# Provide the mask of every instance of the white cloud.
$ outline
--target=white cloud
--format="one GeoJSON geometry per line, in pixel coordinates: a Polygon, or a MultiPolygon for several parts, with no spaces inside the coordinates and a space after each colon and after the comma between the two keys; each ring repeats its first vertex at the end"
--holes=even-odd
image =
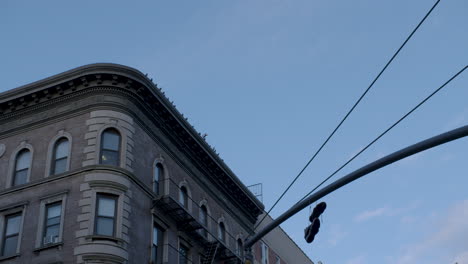
{"type": "Polygon", "coordinates": [[[365,257],[364,255],[360,255],[360,256],[355,257],[347,261],[346,264],[364,264],[365,262],[365,257]]]}
{"type": "Polygon", "coordinates": [[[374,210],[367,210],[357,215],[354,219],[357,222],[361,222],[366,221],[372,218],[376,217],[381,216],[388,213],[391,210],[387,207],[382,207],[374,210]]]}
{"type": "Polygon", "coordinates": [[[452,207],[444,216],[444,218],[434,222],[433,224],[435,231],[420,242],[406,246],[405,249],[401,255],[395,258],[397,260],[392,263],[399,264],[422,263],[443,263],[439,261],[446,263],[455,263],[454,261],[450,262],[456,255],[455,260],[460,264],[468,264],[468,253],[466,250],[466,239],[468,236],[468,200],[465,200],[452,207]]]}
{"type": "MultiPolygon", "coordinates": [[[[396,216],[411,211],[416,208],[421,204],[421,201],[413,201],[405,207],[397,208],[393,208],[386,206],[382,207],[372,210],[367,210],[358,214],[354,217],[355,222],[363,222],[369,220],[369,219],[381,216],[396,216]]],[[[408,222],[408,220],[412,217],[410,216],[406,216],[400,220],[403,222],[408,222]]]]}

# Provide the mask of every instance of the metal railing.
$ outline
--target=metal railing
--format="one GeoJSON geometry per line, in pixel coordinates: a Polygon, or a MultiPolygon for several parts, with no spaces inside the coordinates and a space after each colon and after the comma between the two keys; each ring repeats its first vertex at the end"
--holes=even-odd
{"type": "Polygon", "coordinates": [[[179,229],[183,230],[202,245],[204,248],[208,248],[215,243],[219,243],[219,247],[216,254],[217,259],[232,259],[243,260],[243,247],[239,248],[236,238],[229,232],[229,226],[224,222],[225,231],[223,237],[220,233],[220,227],[217,219],[213,218],[207,210],[205,224],[201,219],[201,205],[191,197],[189,189],[185,189],[187,195],[183,195],[183,188],[188,188],[178,184],[170,178],[160,181],[159,195],[155,200],[154,205],[175,220],[179,229]]]}

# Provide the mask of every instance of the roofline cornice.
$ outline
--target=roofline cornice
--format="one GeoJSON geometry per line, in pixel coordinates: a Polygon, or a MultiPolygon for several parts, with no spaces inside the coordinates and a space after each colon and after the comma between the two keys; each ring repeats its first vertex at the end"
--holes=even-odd
{"type": "Polygon", "coordinates": [[[69,91],[68,94],[72,93],[80,86],[87,87],[91,75],[93,79],[98,79],[105,75],[109,75],[114,80],[113,85],[121,83],[123,79],[127,79],[123,85],[127,88],[134,91],[139,97],[142,103],[149,103],[147,97],[151,94],[164,108],[173,118],[175,122],[189,134],[191,138],[203,151],[217,167],[216,172],[223,174],[230,179],[257,209],[258,214],[262,212],[264,208],[263,204],[257,199],[230,169],[212,148],[178,110],[155,83],[143,73],[133,68],[123,65],[108,63],[96,63],[82,66],[29,84],[24,85],[8,91],[0,93],[0,117],[5,113],[11,114],[22,109],[26,109],[29,105],[28,101],[33,101],[37,104],[43,101],[43,97],[49,98],[63,95],[65,90],[69,91]]]}

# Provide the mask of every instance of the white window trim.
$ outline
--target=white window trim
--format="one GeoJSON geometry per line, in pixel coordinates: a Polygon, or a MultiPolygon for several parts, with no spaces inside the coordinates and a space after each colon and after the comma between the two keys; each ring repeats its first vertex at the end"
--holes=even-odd
{"type": "Polygon", "coordinates": [[[54,136],[50,141],[48,146],[46,164],[45,173],[45,177],[47,177],[51,176],[51,172],[52,164],[54,157],[53,158],[54,152],[54,148],[57,141],[62,138],[66,138],[67,139],[69,144],[67,160],[66,169],[66,171],[69,171],[70,169],[72,151],[72,138],[71,134],[62,130],[60,130],[57,135],[54,136]]]}
{"type": "Polygon", "coordinates": [[[96,138],[96,151],[95,164],[101,164],[100,160],[101,154],[101,145],[102,133],[107,129],[115,129],[120,135],[120,156],[119,167],[122,168],[127,169],[127,137],[128,137],[127,133],[124,128],[123,128],[119,126],[115,123],[111,124],[108,124],[104,125],[100,128],[96,138]]]}
{"type": "Polygon", "coordinates": [[[30,177],[32,169],[33,162],[34,156],[34,150],[32,146],[33,145],[28,144],[24,141],[22,142],[21,142],[19,146],[11,153],[9,161],[9,170],[6,178],[6,188],[8,188],[13,187],[12,182],[13,184],[13,179],[15,171],[16,161],[17,156],[21,150],[25,149],[29,150],[31,154],[30,163],[27,176],[27,180],[26,183],[30,183],[30,177]]]}
{"type": "Polygon", "coordinates": [[[261,245],[261,264],[269,264],[269,248],[262,240],[261,245]]]}
{"type": "MultiPolygon", "coordinates": [[[[24,204],[20,206],[16,206],[12,208],[2,210],[0,213],[0,253],[1,254],[1,251],[3,247],[4,234],[5,226],[5,216],[18,213],[21,212],[21,220],[19,230],[17,247],[16,248],[16,254],[17,256],[20,252],[21,243],[23,230],[24,220],[26,212],[26,204],[24,204]]],[[[0,255],[0,259],[1,258],[9,256],[2,256],[0,255]]]]}
{"type": "Polygon", "coordinates": [[[39,213],[38,226],[36,237],[35,248],[40,248],[47,245],[43,245],[43,236],[45,225],[46,205],[54,203],[61,201],[61,216],[60,221],[59,238],[57,243],[63,242],[63,234],[65,214],[66,202],[67,196],[67,192],[68,191],[56,194],[41,198],[40,205],[39,213]]]}

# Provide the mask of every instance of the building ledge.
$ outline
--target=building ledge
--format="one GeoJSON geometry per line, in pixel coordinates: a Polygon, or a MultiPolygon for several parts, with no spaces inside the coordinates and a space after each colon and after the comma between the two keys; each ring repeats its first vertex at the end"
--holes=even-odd
{"type": "Polygon", "coordinates": [[[59,251],[63,245],[63,242],[59,242],[57,243],[53,243],[44,245],[40,247],[36,248],[33,250],[35,253],[39,253],[41,251],[53,248],[58,248],[59,251]]]}
{"type": "Polygon", "coordinates": [[[10,260],[21,256],[20,255],[19,253],[16,254],[8,256],[4,256],[0,257],[0,262],[7,260],[10,260]]]}

